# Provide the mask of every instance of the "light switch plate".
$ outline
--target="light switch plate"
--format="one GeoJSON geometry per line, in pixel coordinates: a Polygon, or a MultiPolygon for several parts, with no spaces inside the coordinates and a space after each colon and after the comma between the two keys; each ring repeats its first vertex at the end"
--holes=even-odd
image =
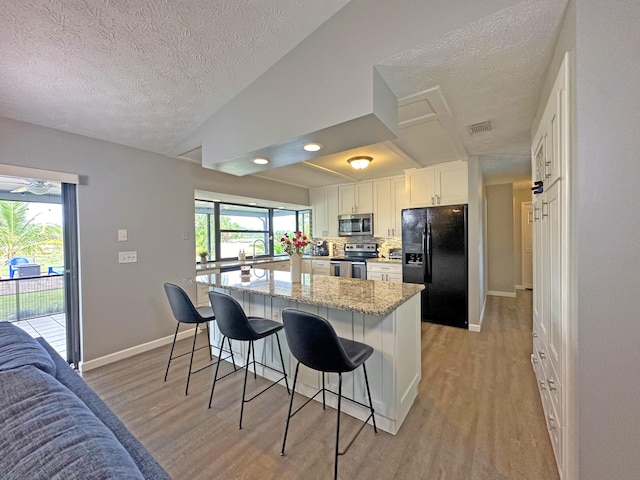
{"type": "Polygon", "coordinates": [[[128,239],[128,233],[126,229],[119,229],[118,232],[118,241],[127,241],[128,239]]]}
{"type": "Polygon", "coordinates": [[[137,251],[121,251],[123,252],[119,252],[119,263],[136,263],[137,261],[137,251]]]}

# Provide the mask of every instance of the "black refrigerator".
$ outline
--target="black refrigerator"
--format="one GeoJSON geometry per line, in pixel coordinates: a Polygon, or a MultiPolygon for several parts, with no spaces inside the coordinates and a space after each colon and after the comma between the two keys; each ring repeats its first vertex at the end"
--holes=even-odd
{"type": "Polygon", "coordinates": [[[422,293],[422,320],[429,322],[464,328],[468,328],[468,257],[467,234],[467,205],[402,209],[402,233],[403,283],[422,283],[426,286],[422,293]]]}

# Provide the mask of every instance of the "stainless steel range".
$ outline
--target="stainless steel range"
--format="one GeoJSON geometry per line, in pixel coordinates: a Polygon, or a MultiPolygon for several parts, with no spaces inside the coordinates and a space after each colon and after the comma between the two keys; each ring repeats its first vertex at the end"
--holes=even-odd
{"type": "Polygon", "coordinates": [[[378,256],[377,249],[378,245],[375,243],[349,243],[345,245],[345,257],[335,257],[330,259],[330,274],[333,276],[352,277],[353,278],[366,279],[366,259],[371,258],[375,258],[378,256]]]}

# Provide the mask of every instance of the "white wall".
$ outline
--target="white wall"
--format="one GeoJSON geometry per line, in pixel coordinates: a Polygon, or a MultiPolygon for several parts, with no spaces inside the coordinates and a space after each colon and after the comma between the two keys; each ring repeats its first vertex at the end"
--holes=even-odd
{"type": "Polygon", "coordinates": [[[483,180],[480,163],[478,157],[470,157],[468,161],[468,177],[469,191],[468,214],[468,255],[469,269],[468,273],[469,281],[468,295],[469,309],[469,330],[480,331],[482,322],[482,316],[486,293],[485,283],[484,244],[484,191],[483,180]]]}
{"type": "Polygon", "coordinates": [[[194,189],[240,194],[299,204],[308,204],[308,190],[246,177],[235,177],[204,169],[195,164],[123,146],[0,118],[0,163],[80,174],[80,184],[78,188],[81,314],[83,362],[173,334],[175,323],[169,309],[162,285],[168,281],[183,285],[195,297],[195,286],[183,281],[195,277],[194,216],[194,189]],[[137,250],[138,264],[117,264],[118,250],[137,250]],[[117,242],[117,229],[127,229],[129,241],[117,242]],[[183,240],[183,232],[187,232],[188,240],[183,240]]]}
{"type": "Polygon", "coordinates": [[[576,162],[574,174],[573,212],[577,257],[574,291],[577,301],[578,335],[578,360],[579,480],[617,479],[621,480],[637,479],[640,474],[640,325],[640,250],[637,245],[640,234],[640,191],[640,136],[637,131],[640,118],[640,98],[638,82],[640,78],[640,2],[633,0],[606,2],[599,0],[578,0],[576,4],[576,162]]]}
{"type": "Polygon", "coordinates": [[[512,184],[486,185],[487,219],[487,253],[488,293],[515,295],[515,286],[514,277],[515,273],[514,260],[513,204],[513,189],[512,184]]]}

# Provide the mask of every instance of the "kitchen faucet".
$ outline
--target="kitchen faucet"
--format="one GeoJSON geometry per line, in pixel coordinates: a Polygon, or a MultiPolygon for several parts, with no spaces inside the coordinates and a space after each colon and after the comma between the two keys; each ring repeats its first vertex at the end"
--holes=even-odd
{"type": "Polygon", "coordinates": [[[261,242],[264,248],[265,253],[266,251],[266,244],[264,240],[257,238],[252,244],[253,254],[252,259],[255,259],[256,257],[256,243],[261,242]]]}

